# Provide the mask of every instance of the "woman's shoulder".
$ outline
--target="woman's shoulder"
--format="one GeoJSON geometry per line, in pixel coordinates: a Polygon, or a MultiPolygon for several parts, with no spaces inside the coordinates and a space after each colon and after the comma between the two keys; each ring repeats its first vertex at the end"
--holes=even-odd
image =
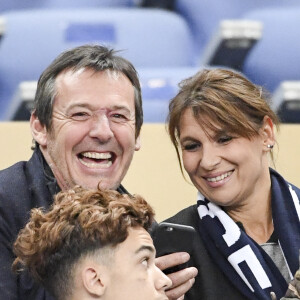
{"type": "Polygon", "coordinates": [[[290,192],[294,191],[297,195],[299,198],[300,196],[300,188],[291,183],[275,170],[271,168],[270,167],[270,172],[272,180],[272,183],[277,181],[279,183],[279,187],[283,187],[285,186],[289,188],[290,192]]]}
{"type": "Polygon", "coordinates": [[[177,213],[173,216],[163,221],[166,222],[180,224],[193,226],[194,225],[198,222],[199,218],[197,210],[197,206],[196,204],[185,208],[177,213]]]}

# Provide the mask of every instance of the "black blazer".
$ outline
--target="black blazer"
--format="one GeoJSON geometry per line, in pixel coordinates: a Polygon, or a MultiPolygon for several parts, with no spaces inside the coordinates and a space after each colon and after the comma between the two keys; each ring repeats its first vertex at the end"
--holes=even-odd
{"type": "Polygon", "coordinates": [[[45,290],[35,283],[25,272],[17,276],[11,271],[11,266],[14,259],[12,248],[14,242],[20,229],[22,229],[29,219],[29,213],[32,208],[37,207],[43,207],[47,208],[52,204],[53,198],[48,185],[44,172],[42,155],[39,150],[35,150],[31,158],[28,162],[19,162],[12,166],[4,170],[0,171],[0,299],[11,300],[49,300],[53,300],[45,290]]]}
{"type": "Polygon", "coordinates": [[[199,231],[199,223],[200,219],[197,210],[197,206],[193,205],[181,211],[174,216],[164,221],[168,222],[192,226],[196,229],[197,233],[196,239],[194,240],[193,251],[191,255],[190,265],[194,266],[199,270],[193,286],[185,296],[184,300],[235,300],[248,299],[238,291],[217,266],[213,261],[206,250],[203,241],[200,236],[199,231]]]}

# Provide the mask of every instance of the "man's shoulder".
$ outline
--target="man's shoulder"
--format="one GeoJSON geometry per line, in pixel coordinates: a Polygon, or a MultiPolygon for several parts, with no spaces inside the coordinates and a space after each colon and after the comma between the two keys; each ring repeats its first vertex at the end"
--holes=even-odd
{"type": "Polygon", "coordinates": [[[0,189],[3,184],[7,184],[12,185],[12,184],[17,182],[17,183],[23,180],[25,180],[25,178],[30,172],[33,173],[33,170],[37,175],[39,172],[39,162],[36,154],[34,152],[32,156],[28,161],[20,161],[7,168],[0,171],[0,189]]]}
{"type": "Polygon", "coordinates": [[[20,161],[7,168],[0,170],[0,182],[3,183],[8,181],[9,182],[16,180],[20,174],[24,173],[24,171],[26,167],[27,161],[20,161]]]}
{"type": "Polygon", "coordinates": [[[30,210],[35,207],[48,207],[52,202],[52,197],[47,187],[42,164],[36,154],[35,152],[29,161],[21,161],[1,171],[0,172],[0,224],[2,232],[5,232],[5,236],[14,238],[18,231],[23,228],[29,217],[30,210]]]}
{"type": "Polygon", "coordinates": [[[3,201],[3,199],[9,197],[11,202],[15,200],[18,196],[24,199],[29,191],[29,187],[32,186],[34,181],[42,180],[43,169],[35,153],[31,157],[29,161],[20,161],[9,167],[0,171],[0,197],[3,201]]]}

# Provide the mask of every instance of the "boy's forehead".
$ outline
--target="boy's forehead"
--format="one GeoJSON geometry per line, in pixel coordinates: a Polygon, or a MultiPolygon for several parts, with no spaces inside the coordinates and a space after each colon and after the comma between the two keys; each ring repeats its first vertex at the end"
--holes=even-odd
{"type": "Polygon", "coordinates": [[[130,227],[128,230],[128,235],[125,241],[120,244],[118,248],[123,248],[122,252],[127,250],[134,254],[139,253],[137,252],[141,249],[152,248],[154,249],[153,242],[153,241],[149,233],[142,227],[130,227]]]}

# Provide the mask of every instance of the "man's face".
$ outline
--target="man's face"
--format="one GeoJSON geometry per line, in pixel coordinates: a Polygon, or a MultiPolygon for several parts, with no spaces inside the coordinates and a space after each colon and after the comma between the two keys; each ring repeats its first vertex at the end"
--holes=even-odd
{"type": "Polygon", "coordinates": [[[106,290],[104,300],[167,300],[168,298],[165,294],[165,290],[171,287],[171,281],[161,270],[157,268],[154,262],[155,258],[155,250],[152,239],[147,231],[141,227],[130,228],[128,237],[125,241],[117,246],[112,263],[108,269],[107,267],[108,277],[108,284],[106,290]]]}
{"type": "Polygon", "coordinates": [[[56,86],[57,94],[54,102],[51,131],[44,128],[45,138],[43,142],[38,141],[46,160],[50,166],[61,188],[67,189],[76,185],[80,185],[86,188],[96,188],[100,181],[101,188],[114,189],[118,187],[126,173],[132,160],[134,151],[140,149],[139,140],[135,138],[135,121],[134,88],[126,76],[110,71],[96,72],[89,69],[83,69],[76,72],[70,70],[62,72],[56,79],[56,86]]]}

